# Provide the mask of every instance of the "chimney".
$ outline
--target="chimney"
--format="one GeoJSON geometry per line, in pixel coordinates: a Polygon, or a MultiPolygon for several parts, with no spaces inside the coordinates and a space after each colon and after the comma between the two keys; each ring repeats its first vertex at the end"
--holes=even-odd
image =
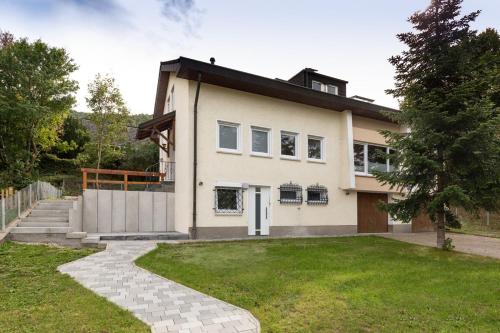
{"type": "Polygon", "coordinates": [[[215,63],[215,58],[213,57],[210,58],[210,62],[213,66],[215,63]]]}

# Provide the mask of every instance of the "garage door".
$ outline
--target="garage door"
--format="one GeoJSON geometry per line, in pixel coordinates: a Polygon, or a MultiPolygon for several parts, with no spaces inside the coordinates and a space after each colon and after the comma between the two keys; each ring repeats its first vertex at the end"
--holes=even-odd
{"type": "Polygon", "coordinates": [[[358,233],[377,233],[388,232],[388,214],[385,212],[378,209],[377,204],[380,201],[387,202],[388,199],[387,194],[371,193],[367,193],[357,192],[358,226],[358,233]]]}
{"type": "Polygon", "coordinates": [[[412,220],[412,226],[411,224],[412,232],[423,232],[436,231],[436,227],[434,223],[433,224],[430,218],[425,212],[422,212],[412,220]]]}

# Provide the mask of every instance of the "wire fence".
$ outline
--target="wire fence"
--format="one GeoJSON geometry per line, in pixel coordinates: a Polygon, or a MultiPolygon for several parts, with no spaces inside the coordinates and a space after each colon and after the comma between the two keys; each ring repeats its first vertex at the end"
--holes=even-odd
{"type": "Polygon", "coordinates": [[[7,196],[0,199],[0,230],[4,231],[7,226],[13,221],[35,205],[37,201],[48,199],[56,199],[62,197],[62,191],[58,188],[46,182],[37,181],[20,190],[14,192],[7,196]]]}

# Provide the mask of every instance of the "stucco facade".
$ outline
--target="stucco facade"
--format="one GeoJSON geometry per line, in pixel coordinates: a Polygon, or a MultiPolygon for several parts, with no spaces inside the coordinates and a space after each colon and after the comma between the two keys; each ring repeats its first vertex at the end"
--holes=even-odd
{"type": "MultiPolygon", "coordinates": [[[[297,235],[315,235],[355,233],[357,224],[357,192],[373,192],[392,193],[388,187],[383,187],[371,176],[355,176],[353,161],[353,141],[385,145],[385,139],[378,133],[379,129],[400,130],[394,123],[354,116],[347,110],[334,111],[303,104],[208,84],[201,83],[198,103],[197,178],[197,227],[199,237],[243,237],[248,235],[249,215],[249,199],[247,187],[243,189],[243,212],[237,215],[219,215],[215,212],[214,188],[221,183],[268,187],[270,191],[270,236],[297,235]],[[290,182],[301,185],[304,191],[310,185],[320,184],[328,189],[328,205],[293,204],[279,203],[279,186],[290,182]],[[217,128],[219,120],[239,125],[240,150],[236,153],[221,152],[217,148],[217,128]],[[270,129],[270,156],[257,156],[251,152],[251,126],[270,129]],[[298,133],[298,158],[294,160],[282,157],[280,153],[280,131],[298,133]],[[307,158],[307,139],[309,135],[323,138],[324,161],[312,161],[307,158]]],[[[176,162],[175,184],[175,230],[184,233],[190,232],[193,219],[193,116],[193,111],[197,82],[180,78],[171,72],[167,89],[167,99],[174,99],[174,104],[169,107],[176,111],[175,149],[168,158],[161,150],[161,160],[176,162]],[[175,98],[170,95],[173,87],[175,98]]],[[[389,225],[398,224],[389,220],[389,225]]]]}

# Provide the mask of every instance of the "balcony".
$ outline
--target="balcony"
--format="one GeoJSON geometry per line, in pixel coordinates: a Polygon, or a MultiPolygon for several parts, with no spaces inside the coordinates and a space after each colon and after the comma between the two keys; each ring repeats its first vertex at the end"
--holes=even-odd
{"type": "Polygon", "coordinates": [[[121,189],[127,191],[132,188],[137,189],[145,187],[146,190],[153,185],[161,185],[167,183],[172,184],[175,180],[175,162],[159,162],[143,171],[121,170],[83,168],[81,169],[82,173],[82,189],[84,190],[88,188],[90,183],[94,189],[99,189],[110,187],[114,190],[117,186],[121,189]],[[92,178],[88,176],[93,174],[96,176],[92,178]]]}

